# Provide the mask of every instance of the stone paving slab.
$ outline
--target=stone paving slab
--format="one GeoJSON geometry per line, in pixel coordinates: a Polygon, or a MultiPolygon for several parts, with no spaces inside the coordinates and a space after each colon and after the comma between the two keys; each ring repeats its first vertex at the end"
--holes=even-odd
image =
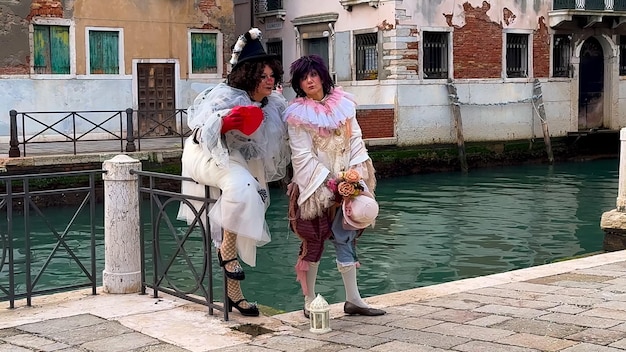
{"type": "Polygon", "coordinates": [[[342,302],[331,305],[331,332],[324,334],[314,334],[300,311],[269,317],[243,317],[233,311],[231,321],[225,322],[218,316],[209,316],[204,307],[166,296],[155,299],[147,295],[107,295],[67,297],[58,303],[30,308],[0,309],[0,352],[60,351],[65,352],[278,352],[358,352],[362,351],[393,352],[528,352],[551,351],[574,352],[626,352],[626,250],[506,273],[367,298],[370,304],[387,310],[388,314],[378,317],[347,316],[342,311],[342,302]],[[268,333],[257,335],[242,334],[241,326],[258,326],[267,329],[268,333]]]}

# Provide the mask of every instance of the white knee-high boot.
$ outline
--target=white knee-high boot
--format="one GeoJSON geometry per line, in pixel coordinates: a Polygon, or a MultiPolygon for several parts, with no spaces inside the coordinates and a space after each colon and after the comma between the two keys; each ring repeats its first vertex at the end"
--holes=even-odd
{"type": "Polygon", "coordinates": [[[318,272],[319,265],[319,261],[317,262],[309,262],[309,269],[306,274],[306,280],[308,291],[305,297],[305,308],[308,312],[311,302],[316,298],[315,290],[316,280],[318,272]]]}
{"type": "Polygon", "coordinates": [[[344,266],[340,264],[337,264],[337,267],[342,276],[347,301],[359,307],[366,308],[371,307],[364,301],[363,301],[360,295],[357,283],[356,268],[355,264],[344,266]]]}

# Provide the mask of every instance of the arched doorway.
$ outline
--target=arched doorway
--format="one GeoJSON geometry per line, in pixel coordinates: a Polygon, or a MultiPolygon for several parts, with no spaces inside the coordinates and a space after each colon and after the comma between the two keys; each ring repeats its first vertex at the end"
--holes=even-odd
{"type": "Polygon", "coordinates": [[[580,54],[579,96],[578,123],[578,130],[584,130],[602,127],[603,123],[604,109],[603,99],[604,93],[604,56],[602,47],[599,41],[595,37],[590,37],[583,43],[580,54]]]}

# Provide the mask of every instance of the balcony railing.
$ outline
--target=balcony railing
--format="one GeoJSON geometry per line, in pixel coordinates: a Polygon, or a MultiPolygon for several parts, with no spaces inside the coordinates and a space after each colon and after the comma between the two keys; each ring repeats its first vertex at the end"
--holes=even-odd
{"type": "Polygon", "coordinates": [[[260,20],[261,22],[265,23],[265,18],[270,17],[275,17],[280,20],[284,20],[286,13],[285,9],[283,7],[283,0],[255,0],[254,5],[254,9],[256,18],[260,20]]]}
{"type": "Polygon", "coordinates": [[[283,8],[283,1],[281,0],[256,0],[255,3],[255,14],[260,14],[277,11],[281,10],[285,10],[283,8]]]}
{"type": "Polygon", "coordinates": [[[554,0],[553,5],[553,10],[576,10],[599,11],[626,11],[626,0],[554,0]]]}

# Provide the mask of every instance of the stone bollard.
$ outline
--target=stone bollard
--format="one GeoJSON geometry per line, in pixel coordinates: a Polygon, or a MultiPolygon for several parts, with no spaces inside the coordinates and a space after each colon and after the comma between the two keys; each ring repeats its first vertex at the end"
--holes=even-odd
{"type": "Polygon", "coordinates": [[[138,175],[130,174],[131,170],[141,171],[141,162],[126,155],[118,155],[113,158],[104,162],[103,169],[107,171],[103,176],[104,184],[104,219],[105,267],[103,273],[103,288],[104,292],[116,294],[137,293],[141,291],[140,223],[139,204],[138,175]]]}
{"type": "Polygon", "coordinates": [[[618,193],[616,204],[616,209],[606,212],[602,214],[600,226],[605,233],[603,244],[604,251],[614,251],[626,249],[626,128],[620,129],[620,153],[619,170],[618,193]]]}

